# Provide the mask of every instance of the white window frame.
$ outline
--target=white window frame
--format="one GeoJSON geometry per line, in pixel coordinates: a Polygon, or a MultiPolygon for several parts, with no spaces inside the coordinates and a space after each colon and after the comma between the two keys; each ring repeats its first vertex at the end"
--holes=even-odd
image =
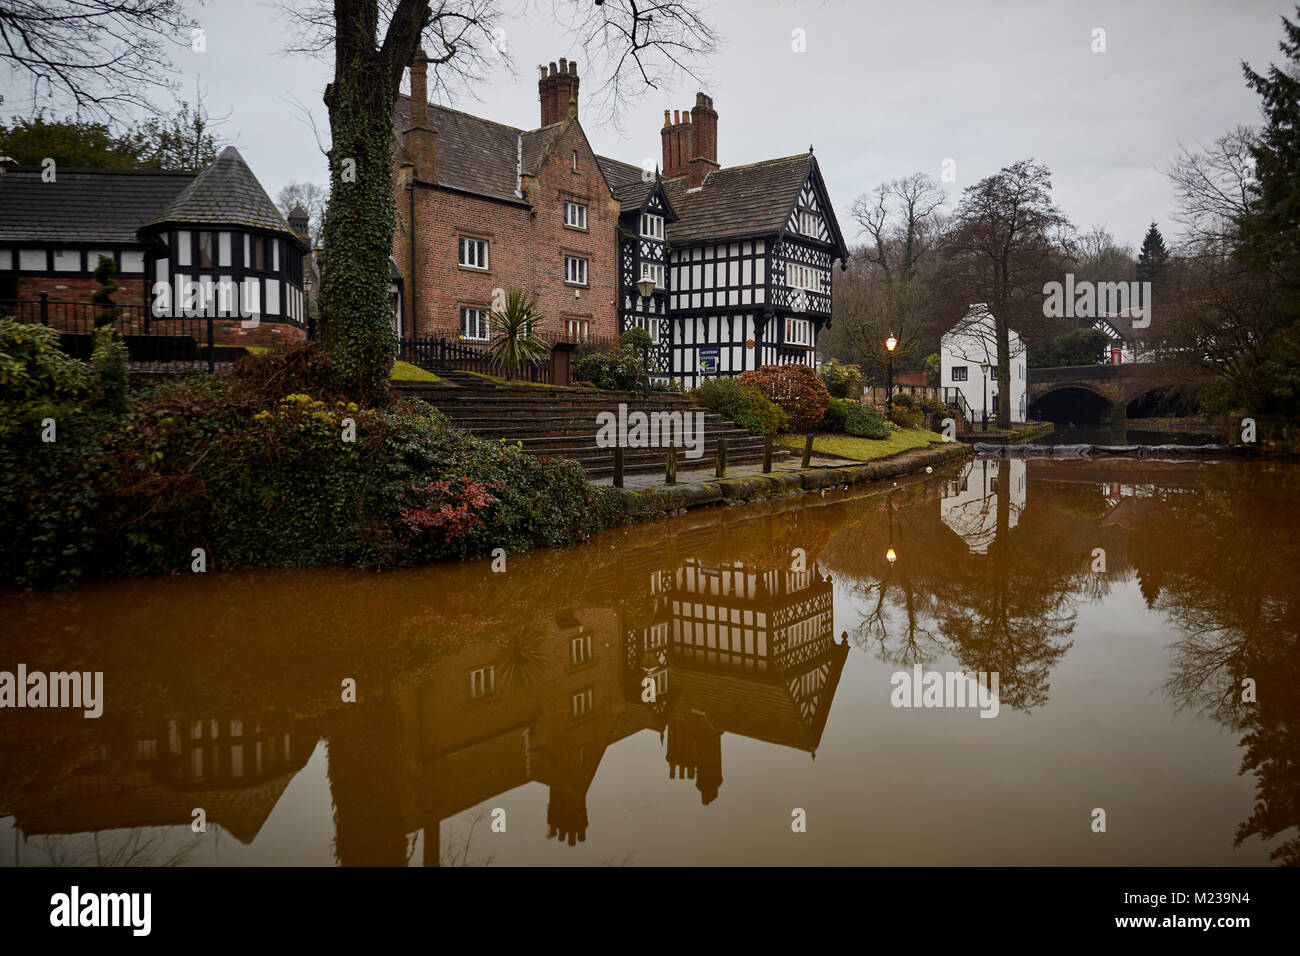
{"type": "Polygon", "coordinates": [[[641,266],[641,279],[652,278],[656,289],[661,289],[665,288],[665,267],[661,264],[642,261],[641,266]]]}
{"type": "Polygon", "coordinates": [[[578,666],[589,662],[593,659],[591,633],[583,633],[570,638],[570,666],[578,666]]]}
{"type": "Polygon", "coordinates": [[[584,204],[566,200],[564,204],[564,223],[565,227],[587,230],[587,219],[588,207],[584,204]]]}
{"type": "Polygon", "coordinates": [[[467,236],[458,236],[458,264],[462,267],[486,271],[490,269],[489,248],[489,241],[467,236]]]}
{"type": "Polygon", "coordinates": [[[660,215],[651,213],[643,213],[641,217],[640,232],[641,237],[664,240],[664,217],[660,215]]]}
{"type": "Polygon", "coordinates": [[[460,335],[465,341],[486,342],[491,340],[490,323],[490,310],[481,307],[465,306],[459,308],[460,335]],[[469,326],[467,322],[472,312],[477,334],[473,335],[468,334],[469,326]]]}
{"type": "Polygon", "coordinates": [[[594,696],[593,689],[589,687],[571,696],[571,714],[574,719],[578,719],[590,713],[594,710],[593,700],[594,696]]]}
{"type": "Polygon", "coordinates": [[[495,665],[486,665],[472,670],[467,673],[467,685],[469,700],[474,701],[485,699],[495,694],[495,665]]]}
{"type": "Polygon", "coordinates": [[[565,255],[565,284],[588,286],[588,260],[582,257],[565,255]]]}
{"type": "Polygon", "coordinates": [[[786,262],[786,285],[791,288],[796,288],[819,294],[823,292],[821,270],[814,267],[799,263],[786,262]]]}
{"type": "Polygon", "coordinates": [[[818,215],[814,212],[807,210],[800,210],[799,215],[799,230],[802,235],[818,239],[820,231],[818,228],[818,215]]]}
{"type": "Polygon", "coordinates": [[[658,316],[633,316],[631,322],[632,326],[644,329],[650,336],[652,343],[657,345],[660,341],[661,331],[661,322],[658,316]]]}
{"type": "Polygon", "coordinates": [[[964,382],[968,381],[968,365],[955,365],[951,367],[951,381],[956,382],[964,382]]]}
{"type": "Polygon", "coordinates": [[[571,318],[566,320],[566,328],[569,342],[586,342],[590,337],[590,320],[583,318],[571,318]]]}
{"type": "Polygon", "coordinates": [[[786,330],[785,345],[813,346],[813,326],[811,320],[786,317],[786,330]]]}

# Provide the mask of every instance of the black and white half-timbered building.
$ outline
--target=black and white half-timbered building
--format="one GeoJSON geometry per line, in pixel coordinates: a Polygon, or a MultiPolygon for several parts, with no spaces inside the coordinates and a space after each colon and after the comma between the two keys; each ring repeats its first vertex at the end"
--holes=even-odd
{"type": "Polygon", "coordinates": [[[708,169],[701,184],[693,187],[689,176],[647,178],[639,168],[602,158],[602,167],[622,208],[619,233],[620,291],[620,332],[639,325],[651,334],[659,379],[676,378],[689,388],[714,375],[733,375],[768,364],[816,364],[817,337],[831,322],[832,269],[837,261],[846,269],[847,249],[814,156],[810,153],[737,167],[708,169]]]}

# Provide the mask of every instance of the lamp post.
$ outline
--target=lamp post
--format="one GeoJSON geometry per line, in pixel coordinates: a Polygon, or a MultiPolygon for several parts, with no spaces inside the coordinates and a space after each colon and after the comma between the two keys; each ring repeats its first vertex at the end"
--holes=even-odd
{"type": "Polygon", "coordinates": [[[983,408],[982,413],[982,430],[987,431],[988,392],[987,387],[987,375],[991,365],[987,361],[980,363],[983,378],[982,397],[983,408]]]}
{"type": "Polygon", "coordinates": [[[887,388],[887,416],[892,414],[892,355],[898,343],[894,335],[891,333],[885,342],[888,357],[887,388]]]}

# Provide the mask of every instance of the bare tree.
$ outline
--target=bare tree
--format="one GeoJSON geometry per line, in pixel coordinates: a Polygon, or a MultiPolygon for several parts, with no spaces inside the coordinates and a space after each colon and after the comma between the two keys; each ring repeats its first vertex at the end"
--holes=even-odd
{"type": "Polygon", "coordinates": [[[278,192],[276,203],[282,214],[287,218],[295,206],[301,206],[307,212],[309,223],[308,229],[313,245],[319,240],[325,210],[328,204],[329,192],[327,188],[317,183],[291,181],[278,192]]]}
{"type": "Polygon", "coordinates": [[[1180,251],[1184,255],[1221,257],[1229,253],[1236,241],[1240,222],[1250,207],[1254,162],[1251,150],[1256,142],[1256,134],[1247,127],[1239,126],[1217,139],[1209,148],[1194,151],[1184,146],[1166,174],[1176,189],[1174,220],[1185,228],[1180,251]]]}
{"type": "Polygon", "coordinates": [[[686,76],[704,84],[701,64],[722,42],[716,28],[697,11],[697,3],[674,0],[598,0],[594,4],[576,0],[551,0],[558,16],[567,6],[570,27],[595,75],[604,77],[591,99],[598,112],[618,127],[621,107],[686,76]]]}
{"type": "Polygon", "coordinates": [[[861,252],[866,260],[879,268],[889,282],[899,281],[905,283],[913,277],[919,264],[934,248],[942,223],[939,211],[945,200],[944,193],[928,175],[916,172],[907,177],[877,184],[870,192],[856,198],[850,211],[868,237],[868,246],[861,252]]]}
{"type": "MultiPolygon", "coordinates": [[[[965,189],[947,240],[945,269],[947,282],[969,301],[985,301],[993,316],[998,393],[1011,396],[1010,330],[1014,324],[1024,331],[1043,328],[1043,284],[1059,273],[1063,256],[1067,254],[1072,226],[1051,201],[1051,173],[1047,167],[1030,159],[1017,162],[965,189]]],[[[1011,403],[1003,400],[997,412],[998,427],[1009,428],[1011,403]]]]}
{"type": "Polygon", "coordinates": [[[112,106],[134,106],[154,110],[147,96],[153,89],[174,87],[167,77],[174,71],[165,51],[168,44],[192,44],[195,23],[186,12],[184,0],[6,0],[0,7],[0,57],[14,74],[31,77],[34,101],[43,82],[51,94],[67,96],[78,110],[106,116],[112,106]]]}

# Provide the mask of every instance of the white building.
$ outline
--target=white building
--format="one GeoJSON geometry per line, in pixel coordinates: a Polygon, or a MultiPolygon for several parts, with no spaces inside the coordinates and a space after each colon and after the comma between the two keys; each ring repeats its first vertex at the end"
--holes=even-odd
{"type": "MultiPolygon", "coordinates": [[[[986,409],[989,420],[994,419],[1002,401],[997,383],[998,349],[994,318],[985,303],[970,304],[968,314],[941,338],[941,387],[959,389],[966,402],[968,417],[974,425],[981,420],[986,409]],[[987,374],[982,367],[987,365],[987,374]]],[[[1018,334],[1012,329],[1009,334],[1010,368],[1011,375],[1010,422],[1024,422],[1027,417],[1027,347],[1018,334]]]]}
{"type": "Polygon", "coordinates": [[[998,524],[998,478],[1002,469],[1007,469],[1008,529],[1016,527],[1026,503],[1026,463],[1022,458],[1003,459],[975,459],[966,463],[959,475],[949,480],[944,490],[941,502],[941,520],[965,541],[971,553],[986,554],[990,545],[996,540],[998,524]]]}

